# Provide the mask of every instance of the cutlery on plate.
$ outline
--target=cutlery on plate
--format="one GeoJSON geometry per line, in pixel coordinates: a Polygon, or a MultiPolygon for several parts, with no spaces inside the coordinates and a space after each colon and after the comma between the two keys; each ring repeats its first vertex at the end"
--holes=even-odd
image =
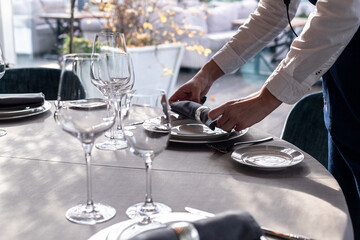
{"type": "MultiPolygon", "coordinates": [[[[265,227],[261,227],[261,228],[265,234],[266,235],[279,238],[281,239],[296,240],[315,240],[308,237],[296,234],[282,233],[265,227]]],[[[185,210],[190,213],[203,216],[206,217],[211,217],[215,216],[215,214],[204,211],[197,209],[189,207],[185,207],[185,210]]]]}
{"type": "Polygon", "coordinates": [[[231,149],[233,146],[245,144],[252,144],[265,142],[273,140],[273,137],[269,136],[264,138],[252,140],[246,141],[237,142],[227,145],[223,145],[223,146],[215,144],[207,144],[205,145],[213,149],[222,153],[228,153],[231,149]]]}

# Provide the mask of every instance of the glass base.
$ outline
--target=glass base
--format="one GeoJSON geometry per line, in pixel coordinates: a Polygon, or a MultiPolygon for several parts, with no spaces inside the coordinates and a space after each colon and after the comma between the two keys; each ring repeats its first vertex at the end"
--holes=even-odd
{"type": "Polygon", "coordinates": [[[107,141],[95,144],[96,148],[101,150],[105,150],[112,151],[121,150],[127,148],[127,142],[125,141],[114,139],[109,139],[111,140],[107,140],[107,141]]]}
{"type": "Polygon", "coordinates": [[[130,207],[126,210],[126,215],[130,218],[132,218],[144,216],[148,216],[156,214],[161,214],[168,213],[172,212],[172,209],[168,206],[162,203],[154,202],[153,204],[149,204],[139,203],[134,205],[130,207]]]}
{"type": "Polygon", "coordinates": [[[81,224],[92,225],[103,222],[107,221],[114,217],[116,213],[115,209],[109,206],[98,203],[95,203],[93,206],[85,204],[80,204],[76,206],[71,208],[67,211],[65,215],[68,220],[75,223],[81,224]]]}
{"type": "Polygon", "coordinates": [[[0,129],[0,137],[5,136],[7,133],[7,131],[2,129],[0,129]]]}
{"type": "MultiPolygon", "coordinates": [[[[114,132],[114,136],[112,136],[116,139],[126,141],[125,138],[125,137],[122,130],[115,130],[114,132]]],[[[111,133],[112,132],[108,131],[106,132],[105,133],[105,137],[110,138],[111,138],[111,133]]]]}

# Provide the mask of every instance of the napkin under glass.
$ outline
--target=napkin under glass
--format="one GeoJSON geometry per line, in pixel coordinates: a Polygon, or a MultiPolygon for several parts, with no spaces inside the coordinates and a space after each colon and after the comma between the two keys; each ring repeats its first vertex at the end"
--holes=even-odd
{"type": "Polygon", "coordinates": [[[25,93],[21,94],[0,94],[0,110],[3,111],[7,111],[22,110],[28,108],[34,108],[42,106],[44,104],[45,98],[43,93],[25,93]]]}
{"type": "Polygon", "coordinates": [[[210,110],[210,108],[206,107],[205,109],[204,106],[198,103],[190,101],[179,101],[171,104],[171,111],[172,111],[178,114],[183,117],[198,121],[197,120],[196,117],[196,112],[200,107],[202,108],[199,116],[201,122],[212,130],[214,130],[216,126],[216,120],[211,120],[208,116],[208,114],[210,110]]]}
{"type": "MultiPolygon", "coordinates": [[[[213,240],[240,240],[259,240],[263,233],[260,226],[252,216],[248,212],[242,211],[230,211],[223,213],[219,214],[214,217],[204,219],[196,221],[192,223],[196,229],[199,235],[200,239],[213,240]]],[[[148,231],[141,233],[134,237],[130,240],[179,240],[178,236],[174,230],[168,227],[166,228],[161,228],[148,231]]]]}

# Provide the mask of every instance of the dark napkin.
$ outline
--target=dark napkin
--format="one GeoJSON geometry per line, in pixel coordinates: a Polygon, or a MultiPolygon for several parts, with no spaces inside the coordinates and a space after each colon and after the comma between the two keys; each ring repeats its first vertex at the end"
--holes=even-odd
{"type": "Polygon", "coordinates": [[[43,93],[25,93],[23,94],[0,94],[0,110],[4,111],[9,110],[22,110],[28,107],[32,108],[41,106],[43,105],[45,100],[44,95],[43,93]]]}
{"type": "MultiPolygon", "coordinates": [[[[176,113],[186,118],[193,119],[191,120],[196,120],[195,115],[196,110],[203,105],[200,104],[195,102],[189,101],[179,101],[171,104],[171,110],[176,113]]],[[[216,126],[216,120],[213,120],[209,119],[208,114],[210,110],[208,107],[207,109],[205,109],[201,112],[200,117],[201,122],[207,126],[212,130],[214,130],[216,126]]]]}
{"type": "MultiPolygon", "coordinates": [[[[240,240],[259,240],[263,233],[260,227],[253,217],[249,213],[242,211],[232,211],[219,214],[214,217],[204,219],[193,222],[194,226],[197,230],[201,239],[208,240],[240,240]]],[[[179,240],[173,229],[167,228],[160,228],[158,229],[152,230],[141,233],[134,237],[130,240],[179,240]]]]}

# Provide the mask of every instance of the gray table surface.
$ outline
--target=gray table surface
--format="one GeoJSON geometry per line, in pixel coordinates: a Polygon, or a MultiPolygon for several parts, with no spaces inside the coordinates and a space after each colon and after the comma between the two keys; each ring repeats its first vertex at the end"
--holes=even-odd
{"type": "MultiPolygon", "coordinates": [[[[70,207],[86,201],[85,168],[84,155],[79,141],[61,130],[53,120],[53,109],[40,115],[16,120],[0,121],[0,127],[6,129],[8,134],[0,139],[0,239],[24,240],[29,239],[88,239],[100,230],[127,219],[125,211],[128,206],[143,201],[145,192],[145,169],[143,161],[126,150],[112,152],[93,149],[93,201],[112,205],[117,211],[116,216],[108,222],[92,226],[74,224],[66,220],[64,214],[70,207]]],[[[261,225],[284,232],[301,234],[317,239],[353,239],[353,231],[344,196],[337,182],[325,168],[306,153],[304,161],[297,165],[281,171],[259,171],[242,165],[232,160],[229,153],[224,155],[202,145],[170,143],[167,149],[155,159],[153,167],[153,200],[167,203],[175,212],[183,212],[185,205],[214,213],[219,213],[227,210],[238,209],[249,211],[261,225]]],[[[296,147],[279,139],[263,144],[296,147]]],[[[263,134],[251,128],[246,136],[250,138],[263,134]]]]}

